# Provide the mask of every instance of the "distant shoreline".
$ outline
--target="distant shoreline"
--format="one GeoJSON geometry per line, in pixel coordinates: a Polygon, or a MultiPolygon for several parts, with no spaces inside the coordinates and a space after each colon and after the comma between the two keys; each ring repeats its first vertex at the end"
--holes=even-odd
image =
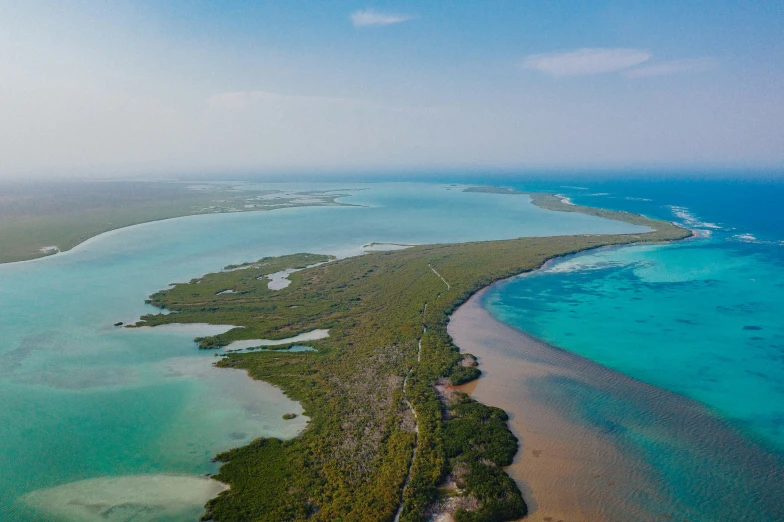
{"type": "Polygon", "coordinates": [[[208,190],[189,189],[192,184],[184,182],[84,182],[72,185],[80,190],[58,192],[58,185],[48,192],[41,192],[38,186],[4,196],[9,203],[8,209],[0,208],[0,264],[26,262],[64,253],[100,235],[138,225],[194,216],[268,211],[290,208],[313,207],[358,206],[336,200],[347,195],[344,188],[324,191],[236,190],[231,183],[216,184],[208,190]]]}

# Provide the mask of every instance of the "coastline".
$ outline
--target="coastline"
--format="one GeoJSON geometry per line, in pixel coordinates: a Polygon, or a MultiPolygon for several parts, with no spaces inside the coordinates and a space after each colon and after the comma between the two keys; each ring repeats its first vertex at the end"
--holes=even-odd
{"type": "MultiPolygon", "coordinates": [[[[421,276],[422,282],[435,292],[435,298],[431,295],[424,300],[424,310],[412,310],[418,319],[420,311],[424,317],[430,311],[427,307],[427,303],[433,298],[432,305],[442,305],[446,312],[448,307],[466,301],[473,291],[477,291],[483,286],[487,285],[491,280],[502,280],[513,273],[509,271],[513,266],[515,270],[521,270],[525,272],[537,269],[538,265],[533,264],[528,265],[528,261],[524,260],[525,256],[521,258],[521,254],[530,254],[531,250],[518,250],[518,244],[528,243],[531,244],[534,250],[541,249],[550,248],[550,243],[554,244],[553,248],[557,247],[559,243],[565,243],[565,238],[531,238],[515,240],[497,241],[489,241],[476,243],[462,244],[425,245],[418,247],[414,247],[416,251],[415,259],[409,259],[407,258],[411,257],[401,253],[399,257],[404,258],[411,262],[423,261],[418,265],[419,271],[404,272],[408,275],[412,277],[412,281],[418,281],[421,276]],[[461,256],[461,252],[465,251],[469,251],[475,254],[479,253],[487,248],[494,252],[504,254],[509,256],[510,263],[505,266],[495,266],[489,263],[487,275],[482,274],[483,266],[465,262],[465,258],[461,256]],[[458,295],[445,293],[444,288],[446,286],[446,292],[455,291],[463,293],[458,295]],[[443,299],[440,304],[437,301],[445,296],[449,301],[445,305],[443,299]],[[430,262],[434,263],[438,270],[432,267],[430,262]],[[509,254],[513,250],[517,250],[516,255],[515,253],[509,254]],[[434,277],[438,279],[435,281],[429,281],[434,277]],[[445,280],[441,274],[447,275],[445,280]],[[455,289],[450,288],[450,282],[455,289]],[[424,261],[428,261],[425,267],[424,261]],[[423,272],[425,277],[419,272],[423,272]],[[491,277],[494,279],[487,279],[491,277]]],[[[575,241],[576,246],[599,241],[607,237],[611,244],[622,236],[629,238],[633,243],[635,238],[643,243],[648,243],[647,238],[648,232],[637,235],[629,234],[599,235],[568,236],[568,239],[575,241]]],[[[372,270],[367,271],[364,265],[368,265],[367,257],[365,260],[359,260],[355,262],[350,260],[346,260],[349,265],[353,266],[357,265],[366,274],[377,274],[379,270],[372,265],[372,270]]],[[[441,308],[432,307],[435,312],[430,319],[435,322],[439,326],[446,326],[446,321],[442,321],[442,316],[445,320],[448,316],[440,313],[441,308]]],[[[417,328],[408,328],[404,322],[399,323],[395,322],[392,326],[398,326],[401,324],[409,329],[405,331],[401,330],[402,334],[410,337],[410,332],[417,331],[420,325],[418,320],[411,324],[417,328]]],[[[290,312],[289,309],[296,309],[302,312],[301,303],[298,301],[296,306],[282,307],[286,315],[298,314],[300,312],[290,312]]],[[[205,296],[211,299],[232,299],[238,296],[225,295],[219,298],[220,292],[212,292],[212,294],[205,296]]],[[[242,361],[248,361],[248,359],[238,357],[236,360],[238,364],[244,365],[244,369],[250,369],[247,367],[262,361],[239,362],[242,361]]],[[[385,256],[372,254],[370,263],[376,263],[383,264],[385,256]]],[[[432,341],[429,337],[426,341],[426,348],[431,349],[441,348],[441,346],[432,341]]],[[[291,285],[295,287],[282,293],[275,295],[275,299],[285,298],[290,291],[297,291],[297,285],[291,285]]],[[[261,370],[267,370],[258,366],[259,372],[252,378],[270,382],[265,376],[261,374],[261,370]]],[[[345,349],[346,345],[341,346],[334,342],[335,341],[330,339],[328,348],[334,348],[345,349]]],[[[412,285],[417,298],[424,295],[418,285],[412,285]]],[[[239,461],[242,457],[237,453],[232,453],[233,458],[229,458],[229,465],[234,461],[239,461]]],[[[348,300],[343,296],[339,296],[341,301],[351,303],[362,302],[362,299],[354,300],[348,300]]],[[[477,258],[483,262],[492,260],[494,256],[481,256],[477,258]]],[[[292,383],[277,384],[282,390],[294,384],[292,383]]],[[[415,299],[403,299],[401,302],[408,304],[415,302],[415,299]]],[[[389,329],[383,328],[375,328],[376,331],[386,332],[389,329]]],[[[353,270],[347,270],[347,274],[353,275],[357,272],[353,270]]],[[[403,288],[400,292],[410,292],[409,288],[403,288]]],[[[560,257],[559,253],[549,259],[554,259],[560,257]]],[[[412,351],[410,346],[404,347],[408,352],[412,351]]],[[[390,256],[398,257],[399,254],[389,253],[390,256]]],[[[292,373],[281,375],[290,378],[292,373]]],[[[418,456],[414,459],[418,464],[420,460],[418,456]]],[[[405,485],[402,496],[406,496],[405,485]]],[[[417,363],[423,362],[417,356],[417,363]]],[[[434,331],[433,334],[440,334],[441,332],[434,331]]],[[[308,371],[312,370],[312,365],[308,367],[308,371]]],[[[585,250],[585,247],[580,247],[580,251],[585,250]]],[[[233,480],[225,483],[234,484],[233,480]]],[[[410,370],[410,364],[405,367],[410,370]]],[[[542,259],[540,259],[536,262],[541,263],[542,259]]],[[[170,289],[161,291],[164,292],[172,290],[170,289]]],[[[384,339],[385,344],[390,342],[384,339]]],[[[610,246],[601,248],[614,248],[610,246]]],[[[536,507],[532,502],[531,507],[536,507]]],[[[440,337],[436,341],[441,342],[440,337]]],[[[342,341],[342,339],[338,339],[338,343],[342,341]]],[[[403,391],[405,391],[405,385],[403,385],[403,391]]],[[[396,270],[401,267],[395,266],[396,270]]],[[[238,278],[242,275],[238,273],[238,278]]],[[[389,297],[385,293],[385,298],[389,297]]],[[[449,339],[444,339],[447,343],[449,339]]],[[[395,394],[399,391],[395,389],[395,394]]],[[[343,290],[339,286],[338,289],[343,290]]],[[[455,310],[453,308],[448,311],[455,310]]],[[[450,349],[454,349],[453,345],[450,349]]],[[[336,284],[341,282],[337,281],[336,284]]]]}
{"type": "MultiPolygon", "coordinates": [[[[127,219],[115,216],[109,218],[118,220],[118,223],[108,225],[95,230],[78,230],[64,239],[57,237],[48,238],[48,241],[60,243],[40,247],[26,254],[0,258],[0,265],[9,265],[27,263],[62,255],[71,252],[78,247],[85,245],[97,238],[129,228],[153,224],[164,221],[177,220],[201,216],[207,216],[223,214],[247,213],[304,208],[337,207],[354,207],[359,205],[338,201],[339,198],[345,197],[349,194],[326,195],[321,201],[297,202],[290,204],[271,205],[265,207],[217,210],[213,211],[195,210],[179,211],[175,209],[168,211],[164,211],[161,215],[149,218],[145,217],[127,219]]],[[[62,219],[73,219],[73,215],[63,215],[62,219]]],[[[47,216],[47,219],[53,219],[59,216],[47,216]]],[[[118,214],[123,209],[117,209],[118,214]]]]}
{"type": "MultiPolygon", "coordinates": [[[[326,342],[316,359],[293,359],[282,366],[262,353],[233,354],[219,362],[218,366],[248,369],[251,377],[279,385],[292,399],[300,401],[311,418],[310,429],[285,444],[270,438],[261,448],[251,445],[217,455],[216,460],[224,462],[215,478],[233,486],[231,491],[208,502],[207,515],[231,521],[238,511],[246,512],[252,503],[261,513],[270,513],[275,505],[288,510],[311,504],[314,500],[297,500],[284,490],[263,499],[252,494],[261,485],[248,478],[247,466],[258,468],[259,476],[271,474],[264,463],[273,457],[304,485],[319,480],[312,467],[290,456],[299,455],[298,446],[323,447],[319,453],[340,459],[339,466],[330,465],[330,483],[344,482],[344,474],[356,465],[334,451],[331,441],[346,437],[338,433],[326,438],[320,433],[335,405],[328,401],[314,400],[310,385],[291,378],[298,372],[280,372],[288,365],[307,364],[310,375],[325,373],[324,382],[336,382],[331,374],[342,375],[349,365],[345,359],[334,370],[331,354],[336,348],[343,357],[360,357],[364,367],[369,359],[356,350],[355,346],[389,345],[391,336],[403,334],[404,339],[420,328],[424,311],[416,303],[434,303],[425,316],[428,335],[421,338],[424,355],[416,364],[413,408],[420,420],[421,437],[432,440],[411,464],[397,455],[409,455],[411,432],[397,428],[390,431],[390,464],[401,474],[399,482],[392,476],[382,477],[389,486],[382,496],[399,510],[399,500],[387,494],[404,487],[406,470],[410,467],[412,488],[402,489],[404,499],[401,520],[420,520],[437,499],[435,488],[444,473],[456,466],[459,474],[478,472],[479,482],[496,476],[495,494],[488,496],[488,489],[478,490],[471,483],[458,495],[470,503],[478,500],[486,514],[512,520],[528,511],[515,483],[501,468],[515,463],[516,443],[490,459],[480,457],[487,448],[470,446],[470,436],[446,463],[439,460],[443,443],[435,428],[458,421],[442,419],[442,404],[430,385],[444,375],[459,374],[448,365],[461,366],[457,348],[451,343],[446,330],[449,314],[488,284],[540,268],[547,260],[595,248],[616,245],[662,243],[693,236],[691,232],[673,223],[632,214],[568,205],[556,199],[546,209],[575,211],[646,227],[649,231],[623,234],[592,234],[431,245],[345,258],[335,263],[299,272],[301,280],[282,293],[255,288],[256,274],[221,272],[199,278],[239,278],[250,282],[242,296],[242,306],[249,310],[266,305],[267,299],[276,299],[276,309],[287,313],[243,325],[250,328],[242,337],[251,335],[253,329],[262,337],[283,327],[292,332],[320,326],[324,320],[316,309],[300,317],[300,303],[315,291],[323,298],[334,293],[340,293],[341,315],[350,311],[346,306],[356,302],[373,303],[364,293],[390,287],[385,303],[406,303],[401,310],[410,308],[411,316],[377,315],[374,306],[363,305],[364,319],[358,321],[354,310],[349,324],[360,326],[362,321],[389,322],[388,328],[351,329],[326,342]],[[344,294],[343,272],[354,274],[359,270],[366,274],[351,292],[360,291],[356,298],[344,294]],[[365,341],[366,332],[377,332],[365,341]]],[[[179,285],[150,296],[154,305],[171,309],[174,302],[180,314],[142,317],[153,324],[184,321],[186,315],[196,322],[219,322],[225,303],[214,289],[235,288],[222,282],[213,289],[185,290],[191,284],[179,285]],[[204,302],[214,302],[215,308],[204,308],[204,302]]],[[[502,421],[494,428],[507,444],[513,440],[503,411],[471,400],[471,409],[502,421]]],[[[327,498],[321,504],[320,514],[328,518],[343,513],[347,506],[327,498]]],[[[465,419],[463,428],[483,437],[484,424],[465,419]]],[[[402,371],[390,381],[397,390],[390,389],[391,397],[402,397],[397,382],[403,378],[402,371]]],[[[232,335],[225,334],[207,339],[209,345],[223,345],[232,335]]],[[[366,515],[376,519],[386,508],[375,502],[366,515]]],[[[370,488],[361,488],[351,495],[362,498],[370,488]]],[[[355,382],[351,390],[366,389],[365,383],[355,382]]],[[[330,320],[335,325],[339,316],[332,313],[330,320]]],[[[350,436],[342,445],[354,444],[350,436]]],[[[369,397],[353,397],[358,403],[369,397]]],[[[296,491],[310,490],[309,485],[296,491]]]]}
{"type": "MultiPolygon", "coordinates": [[[[175,222],[185,220],[223,216],[233,216],[239,214],[252,214],[272,212],[284,212],[293,210],[330,208],[334,209],[355,207],[359,205],[345,204],[335,205],[302,205],[298,206],[265,210],[251,210],[240,212],[218,212],[210,214],[193,214],[163,218],[121,226],[104,231],[83,240],[74,246],[52,253],[28,259],[9,261],[0,261],[0,268],[21,266],[29,264],[40,263],[53,259],[60,259],[78,253],[82,248],[91,246],[95,243],[132,229],[154,226],[163,222],[175,222]]],[[[340,252],[334,252],[333,255],[338,256],[344,255],[340,252]]],[[[361,248],[357,248],[357,252],[361,252],[361,248]]],[[[359,255],[352,252],[350,255],[359,255]]]]}
{"type": "MultiPolygon", "coordinates": [[[[351,194],[327,195],[325,190],[325,200],[320,203],[312,202],[262,208],[208,212],[194,211],[178,212],[151,218],[134,219],[97,230],[81,233],[64,243],[57,244],[53,238],[50,245],[44,245],[45,248],[56,248],[56,250],[42,251],[37,247],[34,254],[12,259],[0,259],[0,265],[19,265],[23,263],[37,262],[50,258],[60,258],[100,238],[126,229],[152,225],[164,221],[179,220],[201,216],[211,216],[224,214],[251,213],[308,208],[360,207],[364,205],[338,201],[351,194]]],[[[622,221],[643,226],[648,226],[657,220],[642,217],[642,221],[634,221],[635,214],[606,211],[563,201],[560,197],[547,193],[529,193],[494,187],[470,186],[461,191],[470,192],[491,193],[530,196],[532,204],[545,210],[576,212],[612,220],[622,221]]],[[[413,245],[389,243],[392,249],[409,247],[413,245]]],[[[366,251],[374,251],[383,249],[373,248],[375,244],[371,243],[366,251]]],[[[366,188],[354,188],[350,190],[366,190],[366,188]]]]}
{"type": "Polygon", "coordinates": [[[545,343],[494,318],[481,304],[485,293],[500,280],[478,291],[451,315],[448,331],[457,347],[477,357],[483,376],[458,388],[480,402],[504,409],[510,416],[509,426],[520,440],[520,448],[507,472],[518,484],[531,511],[526,519],[533,522],[670,519],[679,520],[723,519],[746,520],[775,520],[783,518],[782,493],[777,492],[784,477],[782,457],[765,451],[699,403],[629,377],[574,354],[545,343]],[[684,502],[684,493],[671,480],[617,434],[636,431],[653,440],[659,451],[690,455],[688,466],[704,468],[703,472],[721,472],[714,484],[688,485],[697,489],[687,492],[692,501],[684,502]],[[758,498],[748,498],[747,490],[758,492],[758,498]],[[699,498],[700,512],[695,511],[694,497],[699,498]],[[612,405],[603,412],[601,405],[605,400],[612,405]]]}
{"type": "Polygon", "coordinates": [[[457,388],[483,403],[503,408],[510,417],[510,427],[521,443],[512,465],[507,471],[518,484],[530,509],[527,519],[533,522],[556,520],[582,521],[615,520],[628,520],[640,515],[639,511],[607,500],[610,495],[622,497],[621,493],[607,491],[613,484],[635,480],[649,490],[654,488],[645,477],[621,477],[618,468],[633,468],[620,451],[589,430],[576,426],[565,416],[538,402],[533,391],[510,384],[515,382],[556,375],[573,377],[577,368],[571,367],[568,355],[555,352],[548,354],[550,348],[498,321],[480,303],[489,286],[474,295],[451,316],[448,331],[457,346],[477,357],[482,373],[480,378],[457,388]],[[523,365],[512,354],[516,349],[528,352],[530,359],[523,365]],[[587,477],[593,478],[594,484],[588,484],[587,477]]]}

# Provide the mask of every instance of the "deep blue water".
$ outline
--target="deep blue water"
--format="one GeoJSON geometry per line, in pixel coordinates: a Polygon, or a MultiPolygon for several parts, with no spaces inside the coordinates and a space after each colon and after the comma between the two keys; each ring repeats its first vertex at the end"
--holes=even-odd
{"type": "Polygon", "coordinates": [[[774,177],[767,179],[717,179],[707,175],[702,177],[674,178],[632,178],[624,179],[612,178],[604,179],[568,178],[552,181],[539,180],[527,181],[504,180],[500,178],[493,178],[494,182],[523,190],[556,192],[572,198],[575,203],[618,210],[626,210],[668,220],[678,220],[671,211],[671,206],[685,207],[706,222],[722,224],[730,231],[737,233],[752,232],[762,239],[780,241],[784,240],[784,177],[774,177]]]}

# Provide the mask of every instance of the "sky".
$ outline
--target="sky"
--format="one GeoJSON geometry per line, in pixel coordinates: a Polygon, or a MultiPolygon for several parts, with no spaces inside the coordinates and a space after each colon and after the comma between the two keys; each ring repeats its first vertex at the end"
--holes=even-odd
{"type": "Polygon", "coordinates": [[[294,2],[231,0],[0,1],[0,179],[95,178],[301,172],[383,172],[412,170],[739,169],[784,170],[784,3],[780,1],[508,1],[294,2]]]}

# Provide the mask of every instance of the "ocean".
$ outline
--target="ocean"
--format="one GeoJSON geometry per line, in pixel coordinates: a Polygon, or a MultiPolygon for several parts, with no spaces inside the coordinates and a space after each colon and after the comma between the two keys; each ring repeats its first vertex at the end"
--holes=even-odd
{"type": "Polygon", "coordinates": [[[603,182],[551,187],[576,203],[635,212],[676,222],[697,232],[697,238],[670,245],[614,248],[590,252],[552,262],[543,270],[496,286],[487,298],[487,307],[496,317],[539,338],[642,381],[700,401],[747,430],[749,434],[784,450],[784,207],[784,182],[682,181],[603,182]]]}
{"type": "MultiPolygon", "coordinates": [[[[637,508],[681,520],[780,520],[783,515],[780,483],[784,475],[784,298],[784,214],[780,207],[784,189],[782,181],[604,180],[599,181],[571,180],[545,186],[576,203],[631,211],[677,222],[695,231],[697,237],[673,244],[602,249],[555,260],[541,270],[494,285],[483,295],[482,305],[495,318],[556,348],[592,361],[656,389],[626,385],[622,391],[595,380],[582,381],[578,372],[569,377],[553,375],[524,383],[552,411],[561,412],[572,424],[585,427],[622,452],[653,485],[654,496],[636,501],[637,508]],[[659,397],[654,389],[666,390],[675,396],[659,397]],[[695,416],[692,402],[705,411],[695,416]]],[[[521,350],[518,364],[529,363],[521,350]]],[[[613,493],[602,492],[609,504],[613,493]]]]}

